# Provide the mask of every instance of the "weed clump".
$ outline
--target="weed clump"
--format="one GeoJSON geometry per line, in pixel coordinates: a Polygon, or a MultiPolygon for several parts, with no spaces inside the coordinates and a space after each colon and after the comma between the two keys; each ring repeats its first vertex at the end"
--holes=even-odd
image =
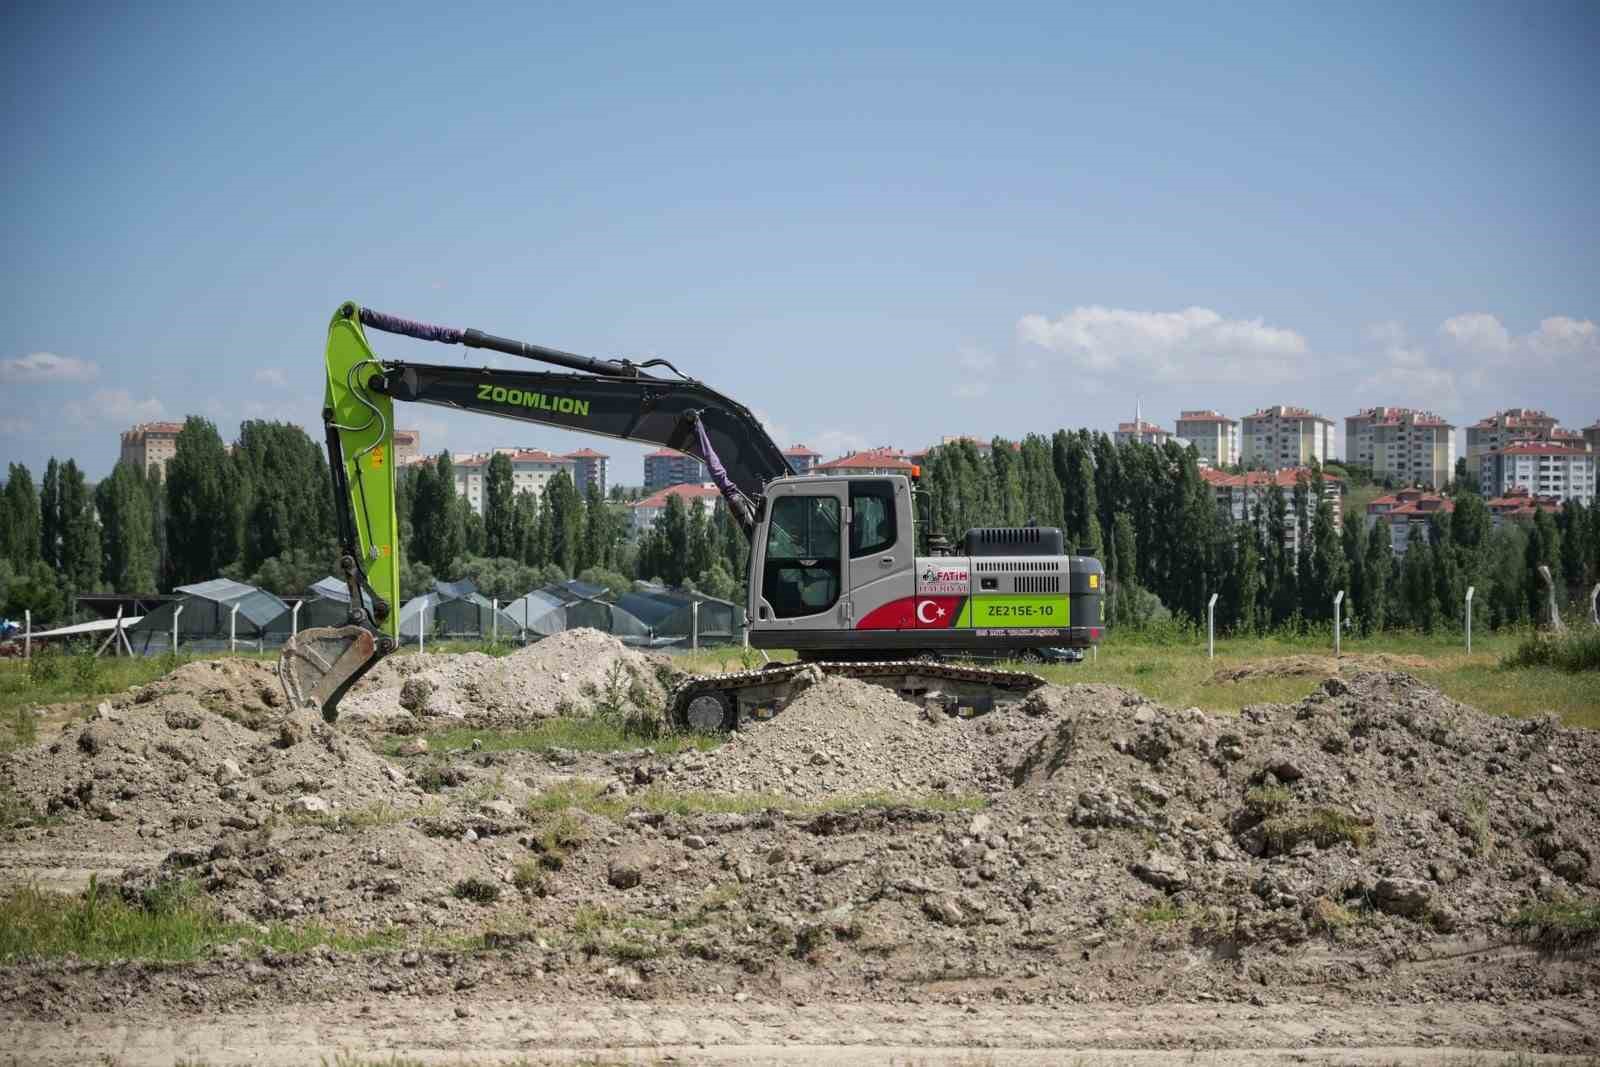
{"type": "Polygon", "coordinates": [[[1548,949],[1565,950],[1586,946],[1600,939],[1600,902],[1583,902],[1563,900],[1544,903],[1523,909],[1511,921],[1511,926],[1529,940],[1548,949]]]}
{"type": "Polygon", "coordinates": [[[1320,848],[1327,848],[1346,842],[1357,848],[1365,847],[1371,840],[1374,829],[1354,816],[1330,807],[1318,807],[1308,813],[1299,815],[1281,815],[1267,819],[1262,825],[1268,851],[1274,854],[1290,851],[1303,841],[1310,841],[1320,848]]]}
{"type": "Polygon", "coordinates": [[[1552,667],[1570,673],[1600,671],[1600,627],[1588,625],[1559,633],[1532,633],[1515,650],[1501,661],[1502,668],[1552,667]]]}
{"type": "Polygon", "coordinates": [[[500,898],[501,890],[499,884],[474,877],[459,880],[452,889],[452,895],[457,898],[480,904],[492,904],[500,898]]]}

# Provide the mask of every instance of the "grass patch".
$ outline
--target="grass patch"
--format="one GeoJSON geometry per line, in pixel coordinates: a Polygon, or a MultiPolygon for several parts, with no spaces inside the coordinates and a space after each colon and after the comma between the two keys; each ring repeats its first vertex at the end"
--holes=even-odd
{"type": "Polygon", "coordinates": [[[1559,633],[1531,633],[1502,662],[1503,668],[1551,667],[1570,673],[1600,670],[1600,627],[1584,625],[1559,633]]]}
{"type": "MultiPolygon", "coordinates": [[[[677,731],[647,738],[616,721],[596,716],[555,717],[524,729],[505,731],[486,731],[461,728],[425,735],[431,752],[470,751],[474,741],[480,741],[482,751],[524,751],[540,753],[558,749],[583,752],[613,752],[649,747],[666,757],[689,750],[708,751],[720,745],[725,737],[677,731]]],[[[384,741],[383,752],[395,756],[409,737],[393,736],[384,741]]]]}
{"type": "Polygon", "coordinates": [[[1289,789],[1281,786],[1261,786],[1250,788],[1245,795],[1245,806],[1258,817],[1265,818],[1278,815],[1287,810],[1293,798],[1289,789]]]}
{"type": "Polygon", "coordinates": [[[1186,918],[1188,914],[1186,908],[1167,902],[1159,902],[1133,911],[1131,918],[1137,924],[1165,924],[1177,922],[1186,918]]]}
{"type": "Polygon", "coordinates": [[[659,957],[664,952],[660,946],[641,935],[664,929],[665,924],[657,920],[622,915],[600,906],[582,905],[574,912],[571,929],[575,947],[588,956],[603,955],[623,962],[632,962],[659,957]]]}
{"type": "Polygon", "coordinates": [[[345,811],[322,813],[309,813],[291,812],[286,815],[288,822],[297,825],[312,825],[337,833],[352,833],[399,824],[423,816],[436,813],[437,805],[432,805],[428,808],[400,809],[386,802],[378,802],[364,807],[345,811]]]}
{"type": "Polygon", "coordinates": [[[83,894],[72,897],[28,887],[14,889],[0,897],[0,961],[58,958],[70,955],[93,961],[128,959],[180,961],[204,958],[216,947],[242,940],[257,948],[296,953],[320,944],[344,951],[363,951],[395,945],[395,934],[352,934],[315,924],[294,927],[278,924],[266,928],[265,934],[254,924],[221,922],[210,903],[191,882],[170,882],[144,895],[141,901],[128,902],[93,879],[83,894]]]}
{"type": "Polygon", "coordinates": [[[841,811],[900,808],[956,812],[980,810],[987,802],[979,795],[934,793],[918,796],[905,796],[884,792],[836,797],[812,803],[774,794],[756,793],[728,794],[695,791],[675,792],[656,786],[635,795],[620,797],[603,796],[605,783],[575,781],[561,784],[528,799],[527,810],[533,815],[576,809],[616,820],[633,811],[681,815],[727,813],[751,815],[774,809],[790,815],[810,815],[841,811]]]}
{"type": "Polygon", "coordinates": [[[88,649],[69,652],[37,647],[31,660],[0,659],[0,718],[11,738],[0,737],[0,744],[8,740],[15,744],[15,721],[12,715],[20,708],[32,709],[44,704],[79,701],[90,702],[121,695],[130,687],[149,684],[185,663],[203,659],[232,658],[277,659],[277,652],[210,653],[193,656],[94,657],[88,649]]]}
{"type": "Polygon", "coordinates": [[[1554,949],[1569,949],[1591,944],[1600,938],[1600,902],[1554,901],[1522,909],[1511,921],[1512,927],[1520,931],[1524,937],[1544,947],[1554,949]]]}
{"type": "Polygon", "coordinates": [[[1319,807],[1304,815],[1281,815],[1267,819],[1262,825],[1268,849],[1275,854],[1291,850],[1303,841],[1310,841],[1320,848],[1327,848],[1340,843],[1349,843],[1358,848],[1364,847],[1371,841],[1373,829],[1353,816],[1333,808],[1319,807]]]}
{"type": "Polygon", "coordinates": [[[452,895],[458,899],[466,900],[479,904],[490,904],[496,902],[501,894],[501,888],[499,884],[474,877],[468,877],[455,883],[452,889],[452,895]]]}

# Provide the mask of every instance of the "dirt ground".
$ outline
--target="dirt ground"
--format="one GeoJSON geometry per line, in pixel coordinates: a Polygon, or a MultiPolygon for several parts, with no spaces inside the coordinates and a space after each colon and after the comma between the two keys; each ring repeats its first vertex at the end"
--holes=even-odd
{"type": "Polygon", "coordinates": [[[449,1062],[523,1057],[654,1062],[1269,1062],[1289,1049],[1310,1062],[1458,1062],[1465,1053],[1600,1058],[1600,966],[1590,942],[1559,950],[1516,917],[1541,904],[1595,901],[1600,873],[1600,738],[1553,720],[1488,717],[1387,666],[1335,671],[1305,701],[1248,706],[1236,717],[1159,706],[1120,686],[1051,686],[1012,706],[969,720],[922,708],[868,683],[829,678],[804,691],[777,716],[706,752],[450,751],[384,756],[422,733],[515,728],[561,716],[659,714],[671,665],[581,630],[504,657],[430,655],[391,659],[354,691],[338,724],[280,706],[271,665],[246,660],[190,665],[0,759],[0,787],[33,813],[0,833],[0,881],[77,889],[93,871],[132,900],[164,881],[191,880],[228,922],[323,926],[386,937],[382,950],[274,953],[240,941],[191,964],[21,959],[0,965],[0,1042],[34,1062],[305,1062],[341,1049],[449,1062]]]}

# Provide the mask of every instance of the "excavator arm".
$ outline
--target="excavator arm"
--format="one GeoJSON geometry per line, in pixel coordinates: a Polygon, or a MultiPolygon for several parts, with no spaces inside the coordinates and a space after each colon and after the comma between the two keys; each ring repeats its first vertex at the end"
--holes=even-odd
{"type": "Polygon", "coordinates": [[[280,658],[280,678],[292,706],[317,705],[330,722],[344,693],[398,644],[400,553],[393,455],[394,401],[419,402],[668,447],[705,461],[738,524],[749,535],[757,519],[764,486],[772,479],[792,472],[780,449],[748,409],[657,359],[641,362],[596,359],[465,329],[429,325],[349,304],[339,307],[329,326],[323,415],[338,518],[341,572],[350,593],[351,615],[345,626],[308,629],[289,640],[280,658]],[[562,367],[567,373],[429,365],[379,359],[368,344],[367,329],[500,352],[562,367]]]}

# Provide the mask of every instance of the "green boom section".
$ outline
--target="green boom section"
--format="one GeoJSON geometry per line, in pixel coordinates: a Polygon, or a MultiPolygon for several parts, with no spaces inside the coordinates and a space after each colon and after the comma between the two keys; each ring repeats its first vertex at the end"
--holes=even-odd
{"type": "Polygon", "coordinates": [[[391,606],[379,629],[398,639],[400,550],[395,500],[393,400],[366,389],[366,381],[381,370],[360,326],[358,305],[343,304],[330,323],[326,353],[327,380],[324,406],[332,411],[338,431],[344,469],[350,497],[348,504],[354,520],[361,557],[360,561],[374,592],[391,606]]]}

